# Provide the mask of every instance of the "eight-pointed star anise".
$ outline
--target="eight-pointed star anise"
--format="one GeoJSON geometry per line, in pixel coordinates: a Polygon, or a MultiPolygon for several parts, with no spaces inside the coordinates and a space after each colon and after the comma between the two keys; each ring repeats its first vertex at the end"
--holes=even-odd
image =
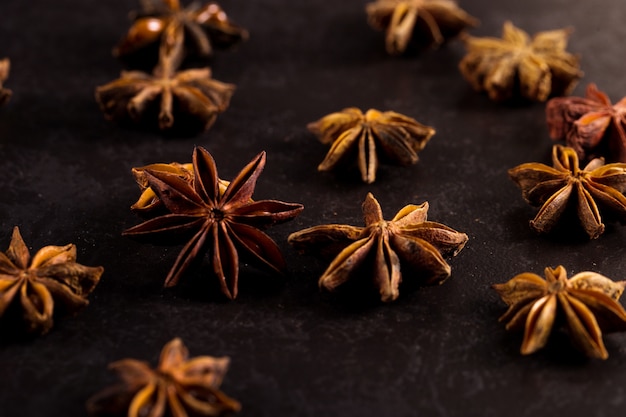
{"type": "Polygon", "coordinates": [[[525,163],[509,170],[508,174],[522,191],[523,198],[532,205],[541,207],[535,218],[530,222],[530,226],[536,231],[541,233],[550,231],[556,224],[569,206],[575,206],[580,223],[590,238],[595,239],[603,233],[605,228],[600,215],[600,209],[614,216],[623,223],[626,219],[626,163],[604,164],[604,160],[600,158],[595,159],[582,169],[580,169],[577,154],[572,148],[555,145],[552,152],[553,167],[538,163],[525,163]]]}
{"type": "Polygon", "coordinates": [[[521,348],[522,355],[530,354],[544,347],[552,330],[562,325],[565,326],[573,343],[585,354],[590,357],[606,359],[608,355],[602,339],[602,332],[621,331],[626,330],[626,311],[618,302],[626,284],[626,281],[616,282],[595,272],[581,272],[568,280],[566,270],[562,265],[554,269],[547,267],[545,271],[545,279],[533,273],[521,273],[505,283],[492,286],[509,307],[506,313],[500,317],[500,321],[506,322],[507,330],[524,330],[524,338],[521,348]]]}
{"type": "Polygon", "coordinates": [[[584,160],[589,157],[604,156],[611,161],[626,162],[626,96],[613,105],[606,94],[598,90],[595,84],[591,83],[587,86],[586,97],[559,97],[549,100],[546,106],[547,122],[551,138],[555,140],[566,140],[567,145],[575,149],[580,159],[584,160]]]}
{"type": "Polygon", "coordinates": [[[220,387],[229,365],[230,359],[226,357],[199,356],[190,359],[188,350],[180,339],[176,338],[165,345],[162,350],[157,368],[153,370],[149,363],[134,359],[124,359],[110,364],[109,368],[118,374],[122,382],[105,389],[88,400],[87,410],[90,416],[166,417],[188,417],[192,416],[213,417],[239,411],[241,407],[239,403],[222,392],[220,387]]]}
{"type": "Polygon", "coordinates": [[[386,31],[386,49],[389,54],[394,55],[400,54],[405,51],[415,31],[420,32],[420,42],[426,46],[432,45],[438,46],[448,39],[455,37],[466,28],[478,25],[478,20],[468,14],[463,10],[452,0],[378,0],[372,3],[367,4],[366,9],[369,23],[374,29],[386,31]]]}
{"type": "Polygon", "coordinates": [[[325,158],[317,168],[321,171],[332,170],[340,164],[348,163],[348,159],[358,152],[358,164],[363,182],[370,183],[375,181],[379,157],[404,165],[415,164],[418,160],[418,152],[424,148],[431,137],[435,134],[435,130],[431,127],[424,125],[409,117],[392,111],[381,112],[370,108],[364,115],[359,108],[346,108],[341,111],[327,115],[315,122],[308,124],[308,129],[317,135],[322,143],[332,145],[325,158]]]}
{"type": "Polygon", "coordinates": [[[417,278],[428,284],[440,284],[450,276],[451,269],[442,256],[455,256],[463,247],[468,239],[468,235],[456,231],[442,224],[427,221],[428,202],[418,205],[407,205],[398,212],[392,220],[385,222],[378,202],[370,192],[362,205],[365,227],[332,224],[313,227],[291,234],[288,239],[295,248],[301,250],[315,250],[338,254],[319,280],[320,287],[332,291],[352,278],[357,280],[362,275],[365,280],[371,273],[374,285],[378,288],[382,302],[394,301],[399,295],[399,285],[402,279],[401,264],[417,278]]]}
{"type": "Polygon", "coordinates": [[[3,85],[4,81],[8,78],[10,69],[10,63],[9,59],[5,58],[0,60],[0,106],[6,104],[10,98],[12,94],[11,90],[4,88],[3,85]]]}
{"type": "Polygon", "coordinates": [[[165,281],[165,287],[174,286],[194,259],[208,250],[214,273],[219,280],[222,292],[230,299],[236,298],[238,288],[239,252],[258,264],[279,272],[284,270],[285,262],[277,244],[258,228],[293,219],[303,210],[303,205],[272,200],[252,201],[252,196],[257,180],[265,165],[265,151],[258,155],[232,180],[224,192],[220,192],[219,179],[215,162],[207,150],[197,146],[193,154],[193,180],[190,184],[175,173],[146,170],[145,175],[148,185],[155,193],[169,213],[147,221],[125,231],[124,235],[135,237],[166,238],[192,238],[185,244],[165,281]]]}
{"type": "Polygon", "coordinates": [[[31,258],[30,253],[21,236],[18,227],[14,227],[11,242],[6,253],[0,253],[0,317],[11,312],[22,315],[26,331],[36,333],[45,333],[52,327],[55,308],[71,313],[76,312],[88,304],[87,295],[91,293],[98,283],[103,272],[103,267],[89,267],[76,263],[76,247],[72,244],[61,246],[47,246],[42,248],[31,258]]]}
{"type": "Polygon", "coordinates": [[[466,36],[464,40],[468,52],[459,65],[462,74],[476,91],[486,91],[492,100],[503,101],[519,96],[532,101],[545,101],[548,97],[569,94],[583,74],[578,67],[578,57],[565,51],[570,30],[565,29],[539,32],[531,40],[527,33],[516,27],[510,22],[505,22],[503,29],[502,39],[487,37],[481,38],[466,36]]]}

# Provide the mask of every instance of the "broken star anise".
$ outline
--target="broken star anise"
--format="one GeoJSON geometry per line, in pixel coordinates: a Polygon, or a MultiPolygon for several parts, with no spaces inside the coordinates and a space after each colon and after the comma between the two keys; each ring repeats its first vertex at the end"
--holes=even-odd
{"type": "Polygon", "coordinates": [[[370,108],[364,115],[359,108],[346,108],[339,112],[333,113],[323,117],[317,121],[308,124],[308,129],[317,135],[322,143],[332,145],[325,158],[318,166],[318,171],[327,171],[333,169],[342,163],[348,163],[347,158],[358,152],[358,164],[363,182],[370,183],[375,182],[379,156],[403,165],[415,164],[418,160],[418,152],[424,148],[431,137],[435,134],[435,130],[431,127],[424,125],[409,117],[392,111],[381,112],[370,108]]]}
{"type": "Polygon", "coordinates": [[[22,316],[26,332],[45,333],[50,330],[53,324],[53,316],[56,307],[69,313],[74,313],[88,304],[87,297],[98,283],[103,272],[103,267],[89,267],[76,263],[76,247],[72,244],[61,246],[46,246],[39,250],[32,258],[17,226],[13,230],[11,242],[6,253],[0,253],[0,316],[13,313],[22,316]]]}
{"type": "Polygon", "coordinates": [[[603,233],[605,228],[600,215],[600,209],[614,216],[622,222],[626,221],[626,163],[605,164],[602,158],[594,159],[581,170],[577,154],[572,148],[555,145],[552,151],[553,167],[538,163],[525,163],[509,170],[508,174],[521,190],[523,198],[532,205],[541,207],[535,218],[530,222],[530,226],[536,231],[541,233],[548,232],[556,225],[568,207],[574,208],[582,226],[591,239],[595,239],[603,233]]]}
{"type": "Polygon", "coordinates": [[[502,39],[487,37],[481,38],[466,36],[464,40],[468,52],[459,65],[460,70],[465,79],[478,91],[486,91],[493,101],[502,101],[520,96],[531,101],[546,101],[548,97],[569,94],[583,74],[579,69],[578,57],[565,51],[570,30],[566,29],[539,32],[531,39],[527,33],[516,27],[510,22],[505,22],[503,29],[502,39]]]}
{"type": "Polygon", "coordinates": [[[575,149],[580,159],[584,160],[589,157],[604,156],[611,161],[626,162],[626,97],[613,105],[607,95],[598,89],[594,83],[587,85],[586,97],[559,97],[549,100],[546,106],[547,122],[551,138],[555,140],[566,140],[567,145],[575,149]]]}
{"type": "Polygon", "coordinates": [[[378,202],[370,192],[362,205],[365,227],[332,224],[313,227],[291,234],[287,240],[297,249],[327,251],[330,255],[334,252],[338,254],[319,280],[320,287],[332,291],[352,278],[357,279],[366,279],[371,277],[380,294],[381,300],[387,302],[397,299],[402,278],[401,265],[426,284],[440,284],[450,276],[452,270],[442,256],[455,256],[464,246],[468,239],[468,235],[456,231],[442,224],[427,221],[428,202],[418,205],[407,205],[398,212],[392,220],[385,222],[378,202]]]}
{"type": "Polygon", "coordinates": [[[394,55],[400,54],[405,51],[412,37],[417,38],[416,32],[420,34],[419,39],[424,46],[437,46],[449,39],[455,37],[466,28],[476,26],[479,21],[463,10],[452,0],[379,0],[365,5],[369,23],[374,29],[386,31],[386,49],[389,54],[394,55]]]}
{"type": "Polygon", "coordinates": [[[582,272],[569,279],[563,265],[554,269],[549,267],[545,269],[545,279],[533,273],[523,273],[502,284],[492,286],[509,307],[506,313],[500,317],[500,321],[506,322],[507,330],[524,330],[524,338],[520,352],[525,355],[530,354],[544,347],[552,330],[561,326],[565,326],[574,345],[589,357],[606,359],[608,355],[602,339],[602,332],[621,331],[626,330],[626,312],[618,301],[626,285],[626,281],[616,282],[595,272],[582,272]]]}
{"type": "Polygon", "coordinates": [[[10,63],[9,59],[5,58],[0,60],[0,106],[6,104],[10,98],[12,94],[11,90],[4,88],[3,85],[4,81],[6,81],[9,75],[10,67],[10,63]]]}
{"type": "Polygon", "coordinates": [[[285,261],[276,243],[258,228],[293,219],[304,209],[301,204],[269,200],[252,201],[252,196],[257,180],[265,165],[265,152],[260,153],[232,180],[224,192],[220,192],[220,184],[215,162],[207,150],[198,146],[193,152],[193,179],[191,183],[181,178],[178,174],[159,171],[146,170],[144,174],[148,184],[169,213],[149,220],[125,231],[124,235],[139,238],[192,238],[185,244],[165,281],[165,287],[175,286],[193,260],[208,251],[208,257],[211,261],[213,271],[220,283],[222,292],[230,299],[236,298],[238,288],[239,252],[261,266],[280,272],[285,269],[285,261]]]}
{"type": "Polygon", "coordinates": [[[178,417],[196,416],[207,417],[216,417],[232,412],[238,412],[241,408],[239,402],[229,397],[219,390],[231,360],[227,357],[219,357],[204,356],[189,358],[188,350],[180,339],[176,338],[165,345],[162,350],[157,368],[153,369],[149,363],[134,359],[124,359],[110,364],[109,368],[116,373],[123,382],[105,389],[88,400],[86,408],[90,416],[163,417],[167,416],[178,417]]]}

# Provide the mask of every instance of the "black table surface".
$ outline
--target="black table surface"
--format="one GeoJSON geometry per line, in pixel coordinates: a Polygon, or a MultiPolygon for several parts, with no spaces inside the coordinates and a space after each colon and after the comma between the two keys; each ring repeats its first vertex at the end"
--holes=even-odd
{"type": "MultiPolygon", "coordinates": [[[[6,86],[15,92],[9,104],[0,110],[0,247],[7,248],[12,228],[17,224],[32,251],[49,244],[77,244],[79,263],[106,268],[87,308],[75,317],[58,318],[50,334],[23,341],[0,335],[0,416],[83,416],[85,399],[115,381],[106,364],[127,357],[156,362],[163,343],[181,336],[193,355],[231,356],[231,366],[222,390],[242,402],[241,416],[503,416],[549,415],[596,416],[622,415],[626,402],[626,334],[605,335],[609,360],[589,360],[574,351],[566,337],[557,333],[544,350],[528,357],[520,356],[521,335],[507,332],[497,319],[506,309],[490,286],[526,271],[542,274],[546,266],[564,265],[569,274],[590,270],[623,280],[626,229],[612,222],[597,241],[536,236],[527,225],[537,210],[527,205],[505,171],[530,160],[549,163],[552,144],[545,125],[544,104],[500,105],[473,91],[457,71],[464,49],[460,42],[405,57],[386,56],[382,34],[367,26],[364,0],[336,1],[223,1],[230,17],[250,30],[250,40],[234,50],[219,52],[211,63],[215,78],[238,85],[231,106],[208,132],[191,137],[168,137],[107,122],[94,102],[94,88],[116,78],[123,66],[110,53],[129,25],[128,12],[137,6],[135,0],[1,0],[0,5],[0,55],[11,58],[12,70],[6,86]],[[163,290],[161,285],[181,246],[162,247],[142,244],[121,236],[121,231],[141,221],[128,209],[139,193],[129,168],[155,162],[189,161],[194,145],[206,146],[215,157],[221,178],[231,178],[261,150],[267,150],[267,164],[254,197],[304,203],[305,209],[297,219],[268,230],[288,259],[288,274],[280,279],[246,266],[241,271],[239,297],[231,303],[202,283],[211,278],[207,262],[186,275],[179,288],[163,290]],[[452,278],[439,287],[401,287],[401,298],[390,304],[356,305],[318,290],[317,281],[326,263],[293,250],[285,240],[291,232],[322,223],[362,224],[360,205],[369,191],[378,198],[388,219],[405,204],[430,202],[429,217],[470,235],[465,249],[451,261],[452,278]],[[348,106],[395,110],[436,128],[437,132],[414,167],[380,166],[376,183],[362,184],[356,171],[345,174],[317,173],[316,168],[328,149],[306,130],[306,123],[348,106]]],[[[573,94],[582,96],[586,83],[595,82],[616,101],[626,94],[626,6],[622,0],[465,0],[461,5],[482,22],[471,34],[500,36],[502,23],[508,19],[530,32],[573,26],[569,50],[579,54],[585,75],[573,94]]]]}

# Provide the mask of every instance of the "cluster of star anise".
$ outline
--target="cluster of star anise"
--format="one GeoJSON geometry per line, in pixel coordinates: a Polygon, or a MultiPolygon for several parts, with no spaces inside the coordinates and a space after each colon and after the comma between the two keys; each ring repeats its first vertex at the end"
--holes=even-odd
{"type": "Polygon", "coordinates": [[[134,60],[126,59],[141,68],[152,67],[152,62],[157,61],[151,73],[140,70],[124,71],[119,79],[96,88],[96,98],[107,119],[137,123],[149,126],[156,124],[160,130],[174,129],[194,132],[209,129],[218,115],[227,109],[236,86],[213,79],[210,67],[179,70],[187,56],[210,57],[215,48],[225,48],[246,39],[247,31],[231,22],[221,7],[215,2],[200,4],[195,2],[185,8],[181,7],[179,0],[142,0],[143,10],[136,14],[136,19],[126,35],[114,51],[114,55],[125,58],[137,56],[134,60]]]}

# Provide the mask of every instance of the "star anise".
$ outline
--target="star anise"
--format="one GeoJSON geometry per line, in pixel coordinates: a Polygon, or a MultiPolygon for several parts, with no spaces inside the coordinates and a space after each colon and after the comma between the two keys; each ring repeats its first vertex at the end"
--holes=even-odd
{"type": "Polygon", "coordinates": [[[580,159],[602,155],[613,161],[626,162],[626,97],[613,105],[607,95],[598,89],[594,83],[587,85],[586,97],[560,97],[549,100],[546,106],[546,115],[551,138],[555,140],[566,140],[567,145],[575,149],[580,159]]]}
{"type": "Polygon", "coordinates": [[[503,101],[519,96],[532,101],[545,101],[548,97],[569,94],[583,74],[579,69],[578,57],[567,52],[566,48],[570,30],[566,29],[538,32],[531,40],[527,33],[516,27],[510,22],[505,22],[501,39],[489,37],[479,38],[466,35],[464,39],[468,53],[460,63],[460,72],[476,91],[486,91],[492,100],[503,101]]]}
{"type": "Polygon", "coordinates": [[[180,417],[193,416],[212,417],[239,411],[241,407],[239,402],[229,397],[220,390],[221,385],[229,366],[230,359],[226,357],[199,356],[190,359],[188,350],[180,339],[176,338],[165,345],[162,350],[157,368],[153,370],[149,363],[134,359],[124,359],[110,364],[109,368],[117,373],[122,382],[104,390],[87,401],[87,411],[92,416],[162,417],[167,416],[180,417]]]}
{"type": "Polygon", "coordinates": [[[476,26],[479,21],[463,10],[452,0],[377,0],[366,5],[369,23],[375,30],[384,30],[386,34],[386,49],[389,54],[394,55],[400,54],[405,51],[409,42],[417,30],[420,34],[418,39],[426,46],[437,46],[449,39],[455,37],[466,28],[476,26]]]}
{"type": "Polygon", "coordinates": [[[193,152],[193,179],[190,184],[175,173],[146,170],[144,174],[149,186],[155,193],[169,213],[147,221],[125,231],[124,235],[135,237],[174,238],[191,237],[179,254],[165,281],[165,287],[175,286],[192,261],[208,250],[214,273],[219,280],[222,292],[230,299],[236,298],[238,287],[239,251],[261,266],[280,272],[284,270],[285,262],[278,246],[271,238],[257,228],[293,219],[303,210],[303,205],[272,200],[255,201],[251,199],[257,180],[265,165],[265,152],[260,153],[233,179],[222,194],[219,190],[219,179],[215,162],[207,150],[198,146],[193,152]]]}
{"type": "Polygon", "coordinates": [[[392,220],[384,221],[380,204],[369,192],[362,206],[365,227],[332,224],[313,227],[291,234],[287,240],[299,250],[327,250],[338,254],[319,280],[320,287],[332,291],[352,278],[372,276],[373,282],[378,289],[383,302],[394,301],[399,295],[399,285],[402,281],[401,264],[426,284],[440,284],[450,276],[452,270],[442,256],[454,256],[465,246],[468,236],[439,223],[427,221],[428,202],[418,205],[407,205],[398,212],[392,220]]]}
{"type": "Polygon", "coordinates": [[[618,301],[626,285],[626,281],[616,282],[595,272],[581,272],[568,280],[566,270],[562,265],[554,269],[549,267],[545,269],[545,279],[533,273],[522,273],[503,284],[497,284],[493,286],[503,300],[509,307],[506,313],[500,317],[500,321],[506,322],[506,330],[520,330],[524,327],[524,338],[521,348],[522,355],[530,354],[544,347],[552,330],[564,324],[573,343],[585,354],[590,357],[605,359],[609,356],[602,340],[602,332],[621,331],[626,330],[626,312],[618,301]]]}
{"type": "Polygon", "coordinates": [[[76,263],[76,247],[72,244],[61,246],[47,246],[42,248],[31,258],[30,253],[17,227],[15,226],[7,253],[0,253],[0,317],[14,313],[22,316],[26,331],[36,333],[45,333],[51,329],[56,305],[60,305],[57,311],[62,310],[71,313],[76,312],[88,304],[87,297],[98,283],[103,271],[103,267],[89,267],[76,263]]]}
{"type": "Polygon", "coordinates": [[[600,209],[616,217],[622,222],[626,222],[626,163],[605,164],[602,158],[594,159],[582,169],[579,168],[579,162],[576,152],[572,148],[555,145],[552,151],[553,167],[538,163],[525,163],[509,170],[508,174],[521,190],[523,198],[533,206],[542,206],[530,225],[534,230],[541,233],[550,231],[558,222],[568,206],[575,207],[580,223],[591,239],[595,239],[603,233],[605,228],[600,215],[600,209]]]}
{"type": "Polygon", "coordinates": [[[12,94],[11,90],[4,88],[3,85],[4,81],[6,81],[9,75],[10,67],[10,60],[6,58],[0,60],[0,106],[6,104],[10,98],[12,94]]]}
{"type": "Polygon", "coordinates": [[[418,160],[418,152],[424,148],[431,137],[435,134],[435,130],[431,127],[424,125],[409,117],[392,111],[381,112],[370,108],[364,115],[359,108],[346,108],[341,111],[327,115],[315,122],[308,124],[308,129],[317,135],[322,143],[332,145],[325,158],[318,167],[318,171],[330,171],[342,163],[346,163],[348,158],[358,151],[358,164],[363,182],[370,183],[375,181],[379,156],[402,165],[415,164],[418,160]]]}

